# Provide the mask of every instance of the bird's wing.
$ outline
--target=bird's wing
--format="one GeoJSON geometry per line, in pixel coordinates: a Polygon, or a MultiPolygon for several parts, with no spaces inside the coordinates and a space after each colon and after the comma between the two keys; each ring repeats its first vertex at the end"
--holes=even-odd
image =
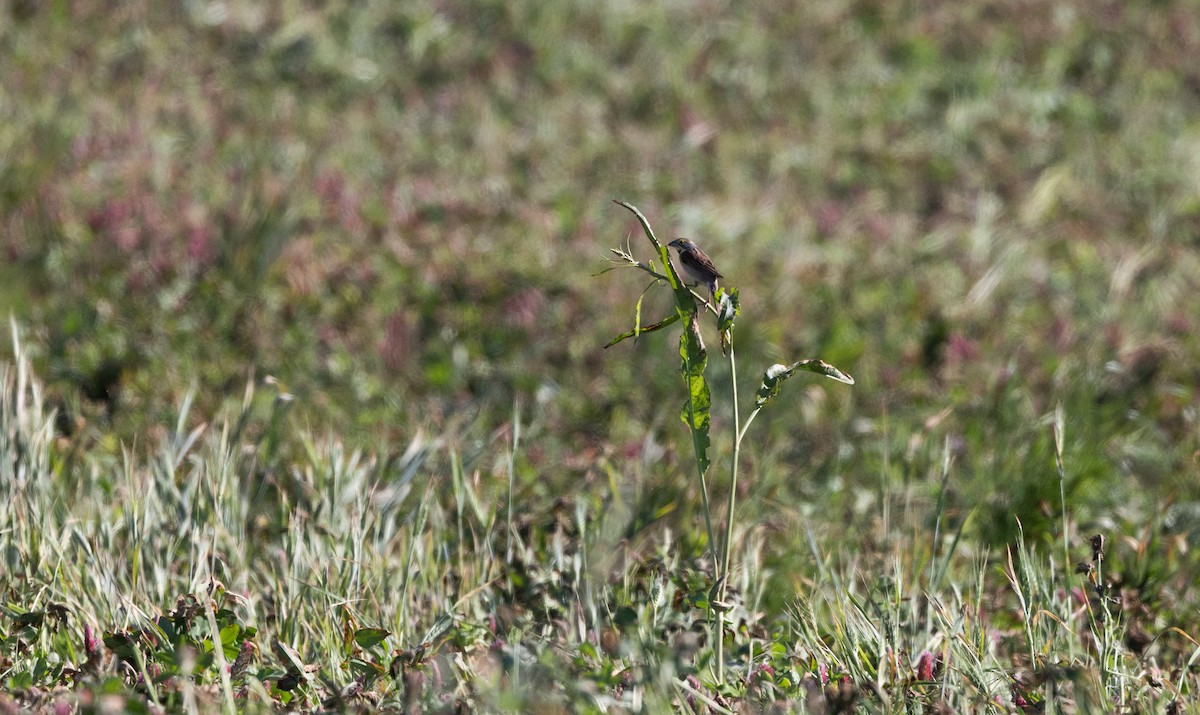
{"type": "Polygon", "coordinates": [[[682,252],[680,256],[682,262],[700,271],[709,272],[718,278],[724,277],[719,272],[709,257],[704,253],[698,249],[695,250],[682,252]]]}

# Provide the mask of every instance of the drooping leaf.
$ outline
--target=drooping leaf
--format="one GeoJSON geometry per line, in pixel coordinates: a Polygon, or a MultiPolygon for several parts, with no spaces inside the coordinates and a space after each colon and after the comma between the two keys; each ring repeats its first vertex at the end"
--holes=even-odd
{"type": "Polygon", "coordinates": [[[361,658],[351,658],[348,662],[349,668],[353,673],[370,678],[382,677],[387,671],[381,664],[361,658]]]}
{"type": "Polygon", "coordinates": [[[845,384],[854,385],[854,379],[849,375],[819,359],[811,359],[797,362],[789,366],[778,364],[772,366],[765,371],[762,382],[756,394],[755,409],[759,409],[763,406],[779,392],[782,382],[791,377],[799,370],[804,370],[820,374],[845,384]]]}
{"type": "Polygon", "coordinates": [[[645,326],[623,333],[619,335],[603,347],[607,348],[610,347],[628,338],[658,330],[668,326],[679,320],[681,316],[677,313],[667,317],[653,325],[645,326]]]}
{"type": "Polygon", "coordinates": [[[289,673],[294,672],[299,673],[305,670],[306,665],[296,650],[282,641],[276,640],[274,645],[276,655],[289,673]]]}
{"type": "Polygon", "coordinates": [[[717,319],[717,325],[719,333],[721,351],[723,355],[727,355],[731,346],[733,321],[740,312],[739,298],[737,290],[727,291],[722,288],[718,292],[719,305],[717,319]]]}
{"type": "Polygon", "coordinates": [[[645,295],[645,290],[639,296],[635,308],[635,336],[640,336],[642,321],[642,308],[645,295]]]}
{"type": "Polygon", "coordinates": [[[854,385],[855,381],[853,377],[830,364],[818,359],[802,361],[799,365],[800,369],[808,370],[808,371],[823,375],[829,378],[847,385],[854,385]]]}
{"type": "Polygon", "coordinates": [[[441,641],[454,625],[455,621],[454,616],[445,612],[433,623],[424,635],[423,642],[435,643],[441,641]]]}
{"type": "Polygon", "coordinates": [[[723,334],[732,328],[735,319],[740,313],[740,301],[738,289],[721,292],[721,298],[718,307],[717,327],[723,334]]]}

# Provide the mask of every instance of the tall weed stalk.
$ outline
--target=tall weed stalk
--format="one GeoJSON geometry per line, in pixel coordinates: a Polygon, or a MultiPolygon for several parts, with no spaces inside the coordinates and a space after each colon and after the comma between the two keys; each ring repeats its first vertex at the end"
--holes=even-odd
{"type": "Polygon", "coordinates": [[[666,283],[674,296],[674,312],[649,326],[642,323],[642,305],[646,291],[642,292],[635,307],[634,328],[617,336],[606,347],[680,323],[685,326],[679,340],[680,370],[686,390],[686,400],[679,414],[692,438],[694,461],[699,481],[708,545],[714,571],[709,607],[716,612],[717,626],[716,649],[717,681],[724,682],[724,597],[731,566],[739,462],[742,444],[751,423],[768,402],[779,393],[783,382],[799,371],[814,372],[852,386],[855,382],[850,375],[819,359],[800,360],[790,365],[776,364],[766,369],[756,394],[754,407],[743,425],[740,419],[737,370],[734,346],[734,323],[740,312],[739,290],[720,287],[709,302],[686,286],[671,260],[668,247],[659,241],[645,216],[632,204],[617,199],[617,204],[633,212],[658,258],[645,262],[637,260],[629,249],[613,249],[615,267],[633,267],[650,275],[653,280],[649,287],[666,283]],[[714,530],[707,478],[710,461],[711,392],[706,379],[707,352],[700,330],[701,313],[714,315],[722,353],[729,359],[734,442],[731,460],[727,509],[722,541],[718,542],[714,530]]]}

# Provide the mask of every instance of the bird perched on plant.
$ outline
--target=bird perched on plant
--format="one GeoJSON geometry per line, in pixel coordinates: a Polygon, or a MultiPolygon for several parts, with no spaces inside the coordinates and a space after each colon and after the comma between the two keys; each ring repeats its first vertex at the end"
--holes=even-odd
{"type": "Polygon", "coordinates": [[[707,254],[696,245],[692,240],[685,238],[679,238],[667,244],[671,247],[678,249],[680,261],[687,277],[705,285],[714,296],[718,286],[718,280],[723,277],[707,254]]]}

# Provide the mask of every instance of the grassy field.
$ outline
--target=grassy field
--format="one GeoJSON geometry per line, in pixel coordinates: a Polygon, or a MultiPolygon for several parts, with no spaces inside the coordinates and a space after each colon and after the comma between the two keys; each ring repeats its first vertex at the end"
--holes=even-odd
{"type": "Polygon", "coordinates": [[[12,319],[0,355],[0,711],[801,712],[1191,712],[1200,700],[1200,182],[1200,6],[1194,1],[893,3],[877,1],[718,3],[121,2],[0,3],[0,310],[12,319]],[[702,315],[705,390],[681,297],[609,250],[665,269],[638,221],[613,198],[638,206],[660,239],[696,238],[737,291],[736,365],[722,354],[718,320],[702,315]],[[797,371],[739,438],[768,367],[818,357],[854,376],[853,386],[797,371]],[[606,348],[618,335],[675,314],[685,320],[606,348]]]}

